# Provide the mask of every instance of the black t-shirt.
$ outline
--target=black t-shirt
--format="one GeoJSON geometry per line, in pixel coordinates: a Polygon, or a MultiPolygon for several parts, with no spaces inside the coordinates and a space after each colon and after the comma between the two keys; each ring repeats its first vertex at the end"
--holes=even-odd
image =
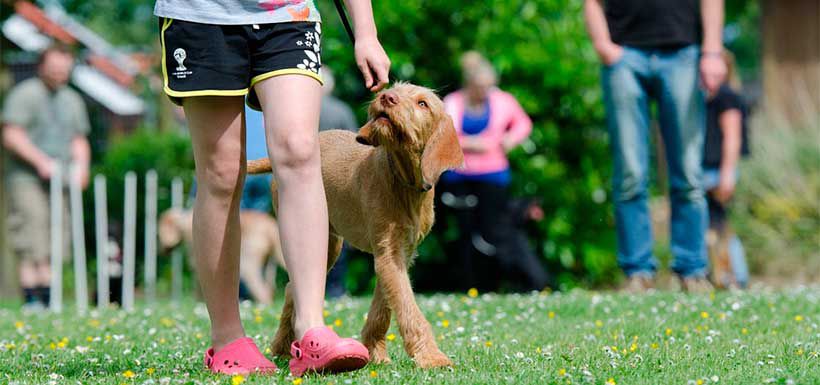
{"type": "Polygon", "coordinates": [[[605,0],[605,13],[612,41],[617,44],[643,48],[677,48],[688,45],[700,43],[702,34],[699,0],[605,0]]]}
{"type": "Polygon", "coordinates": [[[708,168],[719,168],[722,155],[722,145],[723,133],[720,127],[719,122],[720,115],[728,110],[735,109],[740,110],[742,115],[741,122],[741,155],[746,155],[749,153],[748,144],[748,131],[746,121],[746,107],[738,94],[727,85],[723,84],[720,88],[715,96],[707,102],[707,124],[704,145],[703,167],[708,168]]]}

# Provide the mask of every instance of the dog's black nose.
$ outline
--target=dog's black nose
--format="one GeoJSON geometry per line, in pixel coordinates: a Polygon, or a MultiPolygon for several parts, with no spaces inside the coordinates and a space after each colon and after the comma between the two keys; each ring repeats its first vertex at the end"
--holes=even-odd
{"type": "Polygon", "coordinates": [[[398,96],[398,95],[393,92],[388,91],[381,93],[380,100],[383,106],[392,106],[397,105],[399,101],[398,96]]]}

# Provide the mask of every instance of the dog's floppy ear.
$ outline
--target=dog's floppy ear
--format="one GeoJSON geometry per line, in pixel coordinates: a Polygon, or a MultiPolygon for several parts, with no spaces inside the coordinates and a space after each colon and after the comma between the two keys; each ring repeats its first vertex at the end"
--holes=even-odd
{"type": "Polygon", "coordinates": [[[452,120],[449,115],[443,114],[437,126],[428,141],[423,152],[421,163],[423,181],[426,187],[431,187],[436,184],[441,174],[445,171],[461,167],[463,164],[463,154],[452,120]]]}
{"type": "Polygon", "coordinates": [[[360,128],[356,137],[356,141],[361,144],[377,147],[379,144],[378,139],[372,126],[372,121],[368,121],[365,125],[360,128]]]}

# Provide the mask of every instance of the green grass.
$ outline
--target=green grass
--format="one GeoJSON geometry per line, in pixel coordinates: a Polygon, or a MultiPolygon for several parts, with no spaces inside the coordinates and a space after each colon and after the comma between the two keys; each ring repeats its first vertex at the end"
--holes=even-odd
{"type": "MultiPolygon", "coordinates": [[[[396,338],[388,342],[392,364],[371,365],[357,372],[333,376],[310,375],[300,383],[304,384],[609,384],[760,384],[820,384],[820,291],[816,287],[773,292],[763,291],[695,296],[665,292],[643,296],[579,291],[547,295],[441,295],[419,298],[420,306],[431,322],[441,347],[457,364],[453,369],[417,370],[403,350],[394,324],[390,331],[396,338]]],[[[208,319],[204,305],[189,303],[176,306],[166,303],[151,310],[143,306],[128,314],[114,309],[78,316],[68,309],[60,316],[46,313],[25,315],[7,305],[0,308],[0,384],[231,384],[232,378],[211,375],[202,369],[201,356],[208,344],[208,319]]],[[[344,336],[355,336],[362,325],[369,301],[356,298],[328,302],[326,321],[344,336]]],[[[241,310],[247,331],[265,349],[277,323],[276,315],[281,305],[260,308],[244,303],[241,310]]],[[[271,377],[251,377],[244,380],[246,384],[294,384],[286,369],[271,377]]],[[[285,359],[276,359],[278,367],[288,367],[285,359]]]]}

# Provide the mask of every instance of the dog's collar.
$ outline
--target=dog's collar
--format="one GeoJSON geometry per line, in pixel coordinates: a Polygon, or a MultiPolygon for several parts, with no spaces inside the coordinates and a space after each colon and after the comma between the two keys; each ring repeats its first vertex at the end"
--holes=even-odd
{"type": "Polygon", "coordinates": [[[420,193],[424,193],[430,190],[430,188],[426,189],[417,185],[414,180],[411,181],[403,175],[403,168],[395,163],[394,157],[388,152],[386,152],[388,162],[388,166],[391,170],[391,172],[405,187],[420,193]]]}

